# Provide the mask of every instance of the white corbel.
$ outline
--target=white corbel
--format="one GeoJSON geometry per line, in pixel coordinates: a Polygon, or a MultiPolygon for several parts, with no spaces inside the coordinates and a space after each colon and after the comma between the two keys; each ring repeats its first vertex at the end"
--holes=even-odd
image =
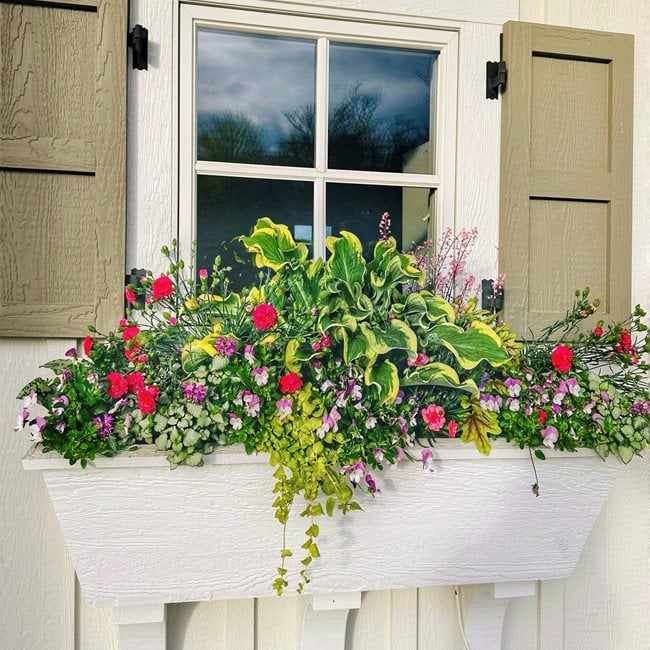
{"type": "Polygon", "coordinates": [[[480,585],[467,610],[465,617],[465,632],[470,650],[502,650],[503,625],[508,607],[514,598],[529,597],[534,596],[536,592],[536,581],[515,581],[480,585]]]}
{"type": "Polygon", "coordinates": [[[345,593],[315,594],[311,598],[311,603],[306,606],[303,622],[302,650],[344,650],[348,616],[350,609],[359,609],[361,604],[361,592],[347,592],[345,593]]]}
{"type": "Polygon", "coordinates": [[[166,617],[164,604],[121,606],[113,607],[113,619],[118,631],[120,646],[120,650],[166,650],[166,617]]]}

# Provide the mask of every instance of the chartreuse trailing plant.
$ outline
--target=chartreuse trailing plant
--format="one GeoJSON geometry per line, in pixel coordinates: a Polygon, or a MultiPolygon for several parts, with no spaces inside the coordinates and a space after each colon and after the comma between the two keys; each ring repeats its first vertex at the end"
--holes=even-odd
{"type": "MultiPolygon", "coordinates": [[[[213,269],[200,269],[194,278],[172,249],[162,249],[169,261],[169,271],[156,277],[149,271],[138,287],[126,286],[127,315],[112,332],[85,337],[82,350],[71,349],[64,359],[46,364],[54,376],[36,379],[22,390],[23,407],[16,428],[27,427],[36,443],[84,466],[98,454],[111,455],[137,444],[155,444],[172,465],[202,465],[204,456],[220,446],[242,443],[247,453],[267,452],[275,480],[272,505],[284,532],[295,507],[305,520],[305,538],[298,561],[302,563],[298,592],[308,581],[308,567],[318,555],[319,518],[358,509],[354,491],[379,492],[381,471],[409,457],[418,441],[423,468],[431,469],[434,438],[458,436],[488,454],[491,440],[500,434],[522,446],[569,449],[586,446],[627,459],[648,446],[648,394],[641,378],[647,366],[641,359],[644,327],[640,308],[627,322],[574,337],[573,326],[595,308],[583,293],[576,308],[541,340],[522,343],[493,314],[477,309],[475,299],[448,301],[425,288],[425,275],[411,255],[400,252],[387,232],[375,245],[372,255],[365,260],[359,239],[349,231],[327,239],[328,259],[309,259],[306,245],[295,242],[288,228],[264,217],[242,241],[259,271],[259,282],[238,292],[231,291],[227,271],[216,258],[213,269]]],[[[288,585],[286,563],[295,551],[282,544],[274,587],[279,595],[288,585]]]]}

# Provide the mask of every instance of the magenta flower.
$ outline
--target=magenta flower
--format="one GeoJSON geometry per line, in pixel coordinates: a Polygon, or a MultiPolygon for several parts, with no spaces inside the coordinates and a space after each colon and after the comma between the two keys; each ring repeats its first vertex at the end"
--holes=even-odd
{"type": "Polygon", "coordinates": [[[424,470],[433,471],[433,456],[431,450],[426,448],[421,451],[421,460],[424,470]]]}
{"type": "Polygon", "coordinates": [[[358,461],[352,465],[347,466],[342,468],[341,471],[344,473],[348,473],[350,481],[355,484],[359,483],[365,474],[365,468],[364,464],[358,461]]]}

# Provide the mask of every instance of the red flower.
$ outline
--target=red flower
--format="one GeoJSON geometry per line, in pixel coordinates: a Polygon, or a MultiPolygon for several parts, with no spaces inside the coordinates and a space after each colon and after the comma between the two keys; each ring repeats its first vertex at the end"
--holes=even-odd
{"type": "Polygon", "coordinates": [[[144,378],[141,372],[137,371],[126,375],[126,379],[128,384],[129,391],[136,394],[145,387],[144,378]]]}
{"type": "Polygon", "coordinates": [[[136,297],[135,292],[131,289],[126,287],[125,292],[125,297],[127,301],[127,302],[132,304],[136,302],[136,297]]]}
{"type": "Polygon", "coordinates": [[[594,336],[598,337],[602,336],[603,332],[603,329],[600,327],[595,327],[593,331],[594,336]]]}
{"type": "Polygon", "coordinates": [[[266,330],[272,328],[277,321],[278,315],[276,310],[272,305],[265,303],[260,303],[253,311],[252,316],[255,327],[259,330],[266,330]]]}
{"type": "Polygon", "coordinates": [[[332,345],[332,340],[330,336],[325,334],[320,337],[319,341],[322,347],[328,348],[332,345]]]}
{"type": "Polygon", "coordinates": [[[107,389],[108,394],[115,399],[118,399],[128,392],[128,384],[127,379],[117,372],[112,372],[107,375],[106,379],[109,381],[109,386],[107,389]]]}
{"type": "Polygon", "coordinates": [[[557,345],[554,349],[551,356],[551,361],[554,368],[560,372],[568,372],[571,368],[573,356],[572,350],[567,347],[562,345],[557,345]]]}
{"type": "Polygon", "coordinates": [[[141,345],[138,341],[134,339],[128,343],[128,347],[126,347],[124,352],[127,359],[132,362],[137,362],[140,349],[141,349],[141,345]]]}
{"type": "Polygon", "coordinates": [[[629,354],[633,352],[631,335],[628,330],[623,329],[620,333],[618,343],[614,349],[618,352],[622,352],[626,354],[629,354]]]}
{"type": "Polygon", "coordinates": [[[124,341],[129,341],[137,336],[140,331],[140,328],[134,325],[130,326],[124,328],[123,333],[123,337],[124,341]]]}
{"type": "Polygon", "coordinates": [[[448,434],[450,438],[455,438],[457,434],[457,430],[458,426],[456,422],[452,420],[453,421],[449,421],[448,426],[448,434]]]}
{"type": "Polygon", "coordinates": [[[290,394],[300,389],[303,383],[302,380],[296,372],[290,372],[280,378],[279,383],[279,387],[281,392],[285,394],[290,394]]]}
{"type": "Polygon", "coordinates": [[[539,420],[539,424],[543,425],[545,422],[547,418],[547,414],[544,410],[540,409],[538,411],[539,420]]]}
{"type": "Polygon", "coordinates": [[[173,294],[173,286],[171,278],[167,276],[161,276],[154,280],[152,287],[152,293],[154,299],[159,299],[167,297],[173,294]]]}
{"type": "Polygon", "coordinates": [[[143,414],[146,415],[153,413],[156,407],[156,399],[158,394],[158,390],[154,385],[146,388],[139,390],[137,394],[138,403],[138,407],[143,414]]]}
{"type": "Polygon", "coordinates": [[[86,336],[84,339],[83,344],[83,349],[85,356],[89,356],[91,350],[93,345],[93,340],[90,336],[86,336]]]}

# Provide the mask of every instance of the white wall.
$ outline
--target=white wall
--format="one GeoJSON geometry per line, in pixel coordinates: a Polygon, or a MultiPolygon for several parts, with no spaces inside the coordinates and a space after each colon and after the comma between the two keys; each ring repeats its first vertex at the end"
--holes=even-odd
{"type": "MultiPolygon", "coordinates": [[[[650,138],[648,128],[650,121],[650,10],[645,0],[466,0],[460,3],[449,0],[303,0],[304,5],[425,17],[477,21],[462,28],[461,39],[457,197],[457,226],[479,226],[482,242],[479,278],[496,269],[499,106],[484,99],[484,65],[497,56],[499,25],[510,18],[636,33],[636,89],[635,110],[633,300],[650,306],[650,236],[650,214],[645,202],[650,190],[650,138]]],[[[63,352],[70,343],[0,340],[2,379],[2,423],[7,436],[0,477],[3,497],[0,508],[0,635],[7,650],[113,650],[118,644],[107,610],[86,610],[75,586],[73,573],[40,479],[22,471],[18,462],[27,447],[25,439],[11,434],[16,410],[12,395],[37,372],[38,364],[63,352]]],[[[504,648],[511,650],[543,649],[640,650],[647,647],[649,599],[648,594],[648,462],[636,462],[621,475],[600,517],[573,578],[542,585],[539,597],[521,600],[508,612],[504,648]]],[[[131,24],[139,22],[149,28],[151,62],[148,72],[129,72],[129,163],[127,267],[160,265],[159,247],[170,240],[175,230],[172,120],[174,0],[131,0],[131,24]]],[[[304,599],[290,596],[280,599],[175,605],[168,607],[169,650],[216,648],[226,650],[298,650],[304,599]]],[[[361,610],[350,618],[348,641],[352,650],[458,650],[462,645],[455,617],[453,588],[437,588],[365,594],[361,610]]],[[[462,590],[465,605],[473,589],[462,590]]]]}

